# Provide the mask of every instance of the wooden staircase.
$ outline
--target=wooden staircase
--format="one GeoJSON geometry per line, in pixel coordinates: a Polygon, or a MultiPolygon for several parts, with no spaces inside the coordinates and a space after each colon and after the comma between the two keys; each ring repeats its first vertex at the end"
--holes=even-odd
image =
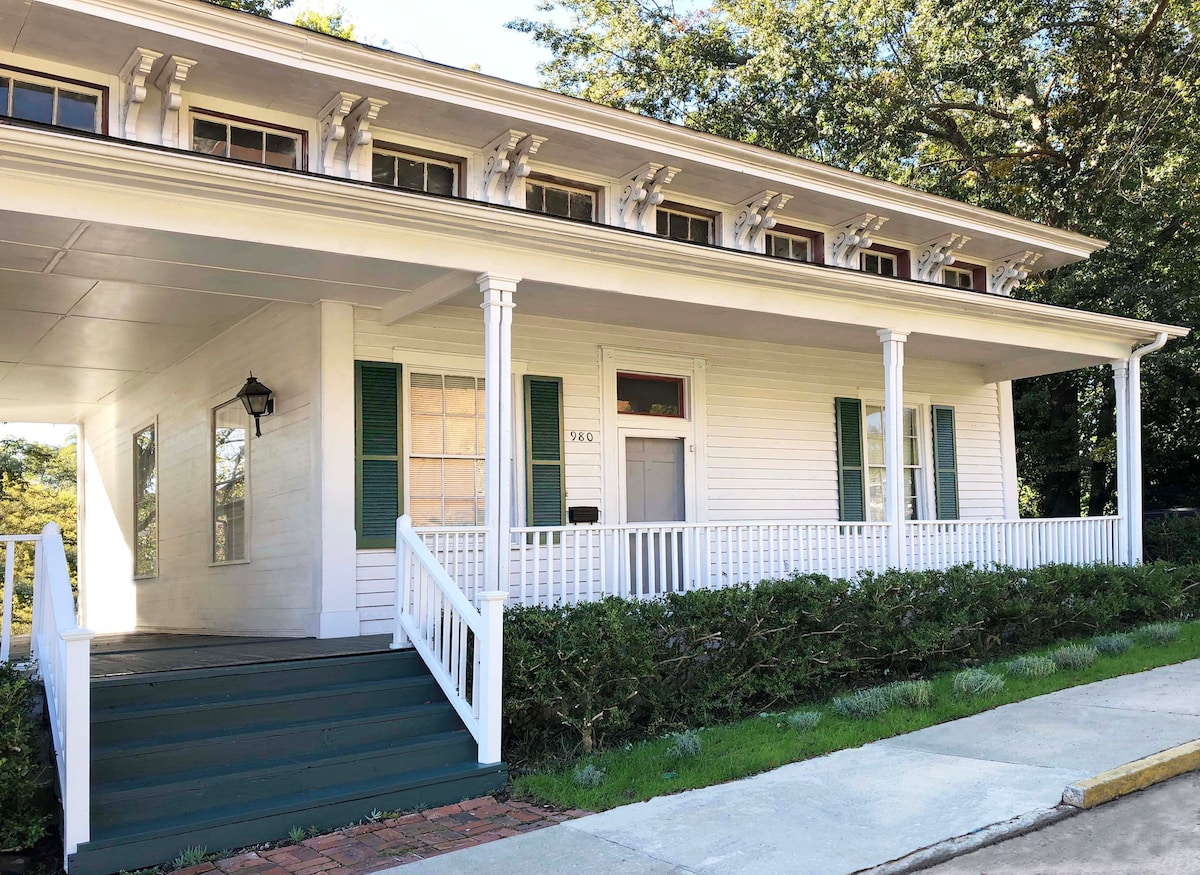
{"type": "Polygon", "coordinates": [[[478,764],[478,746],[418,656],[410,650],[321,657],[95,678],[92,683],[91,839],[70,858],[70,875],[100,875],[154,865],[173,859],[183,848],[201,846],[213,852],[284,838],[292,827],[336,828],[379,811],[439,805],[494,792],[506,784],[506,766],[478,764]]]}

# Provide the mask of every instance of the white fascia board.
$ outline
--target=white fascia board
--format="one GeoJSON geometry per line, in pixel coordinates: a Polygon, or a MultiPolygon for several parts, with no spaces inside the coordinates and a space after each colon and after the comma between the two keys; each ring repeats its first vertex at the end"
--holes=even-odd
{"type": "Polygon", "coordinates": [[[43,3],[166,33],[263,60],[389,90],[393,89],[486,112],[503,114],[623,144],[636,143],[665,158],[691,160],[737,173],[764,172],[783,184],[860,202],[863,207],[885,214],[899,212],[950,225],[963,232],[988,233],[1012,239],[1015,247],[1048,248],[1082,260],[1108,244],[1102,240],[1024,220],[811,161],[782,154],[576,98],[339,39],[192,0],[38,0],[43,3]]]}
{"type": "Polygon", "coordinates": [[[19,126],[0,125],[0,176],[5,176],[6,207],[18,211],[347,254],[427,264],[454,270],[511,272],[527,279],[645,297],[859,324],[1051,349],[1064,342],[1085,354],[1116,357],[1162,332],[1176,338],[1188,334],[1187,329],[940,286],[888,278],[723,249],[695,246],[606,226],[568,221],[461,199],[443,198],[218,160],[188,153],[19,126]],[[663,284],[663,275],[688,279],[688,283],[663,284]]]}

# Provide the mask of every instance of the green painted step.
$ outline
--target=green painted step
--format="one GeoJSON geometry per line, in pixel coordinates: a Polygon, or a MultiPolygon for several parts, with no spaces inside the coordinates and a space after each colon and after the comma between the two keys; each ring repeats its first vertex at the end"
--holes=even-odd
{"type": "Polygon", "coordinates": [[[230,731],[214,736],[208,733],[195,733],[167,742],[156,739],[122,739],[110,744],[93,746],[91,775],[94,786],[116,781],[157,776],[165,780],[174,775],[225,765],[241,764],[252,766],[267,758],[326,755],[339,749],[462,729],[463,725],[448,701],[383,710],[366,715],[312,719],[230,731]]]}
{"type": "Polygon", "coordinates": [[[393,708],[405,705],[447,701],[432,675],[355,683],[300,691],[250,695],[205,702],[192,700],[160,706],[145,705],[95,709],[92,713],[93,744],[105,745],[124,740],[159,738],[165,740],[206,732],[213,734],[232,729],[268,725],[280,722],[371,713],[382,708],[393,708]]]}
{"type": "Polygon", "coordinates": [[[253,768],[220,767],[197,771],[168,782],[140,779],[118,782],[93,791],[92,808],[92,834],[101,839],[108,830],[136,828],[153,831],[168,811],[171,819],[186,815],[204,818],[208,812],[228,806],[274,805],[295,795],[328,790],[369,781],[384,776],[427,771],[474,761],[478,746],[465,728],[453,732],[345,750],[331,756],[270,759],[253,768]]]}
{"type": "Polygon", "coordinates": [[[172,859],[185,847],[200,845],[212,850],[233,849],[264,841],[283,838],[292,826],[313,826],[329,830],[369,816],[372,810],[402,810],[422,805],[437,806],[496,792],[506,784],[507,768],[502,764],[483,766],[471,763],[407,774],[399,781],[393,775],[337,788],[295,794],[274,805],[228,806],[203,818],[191,816],[164,823],[152,831],[116,831],[85,844],[70,859],[71,875],[108,875],[113,872],[151,866],[172,859]]]}
{"type": "Polygon", "coordinates": [[[176,702],[182,704],[192,701],[218,701],[223,699],[306,690],[339,684],[422,676],[428,674],[422,661],[412,650],[337,657],[325,657],[270,663],[155,672],[136,675],[98,678],[93,681],[93,709],[105,709],[126,706],[162,706],[176,702]]]}

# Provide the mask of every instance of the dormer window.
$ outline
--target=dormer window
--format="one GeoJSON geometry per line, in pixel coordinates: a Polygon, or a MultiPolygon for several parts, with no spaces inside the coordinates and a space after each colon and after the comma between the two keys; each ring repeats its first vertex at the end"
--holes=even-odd
{"type": "Polygon", "coordinates": [[[304,136],[302,132],[264,126],[256,122],[208,114],[192,114],[192,151],[287,169],[302,169],[302,160],[304,136]]]}
{"type": "Polygon", "coordinates": [[[860,269],[865,272],[888,277],[897,276],[897,259],[894,255],[872,252],[862,252],[860,256],[860,269]]]}
{"type": "Polygon", "coordinates": [[[974,289],[974,284],[973,271],[968,269],[964,269],[952,267],[945,267],[942,271],[942,284],[950,287],[966,289],[974,289]]]}
{"type": "Polygon", "coordinates": [[[595,221],[597,196],[595,191],[554,182],[547,180],[539,179],[526,182],[526,208],[534,212],[586,221],[595,221]]]}
{"type": "Polygon", "coordinates": [[[658,235],[672,239],[696,243],[711,244],[715,242],[715,215],[668,202],[657,208],[656,231],[658,235]]]}
{"type": "Polygon", "coordinates": [[[435,156],[412,153],[395,149],[375,147],[372,156],[372,179],[376,183],[408,190],[447,196],[457,196],[459,191],[460,164],[448,156],[435,156]]]}
{"type": "Polygon", "coordinates": [[[0,68],[0,114],[11,118],[42,123],[96,134],[102,130],[101,99],[103,92],[99,89],[23,73],[12,73],[0,68]]]}

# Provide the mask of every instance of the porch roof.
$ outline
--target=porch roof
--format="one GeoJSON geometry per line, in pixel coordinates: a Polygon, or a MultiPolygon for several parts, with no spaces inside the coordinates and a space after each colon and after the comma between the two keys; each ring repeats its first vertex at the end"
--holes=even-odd
{"type": "Polygon", "coordinates": [[[270,301],[309,304],[326,298],[379,309],[382,321],[394,321],[438,303],[476,304],[474,277],[484,271],[525,278],[518,291],[518,312],[837,349],[878,349],[875,328],[909,330],[911,357],[976,364],[987,381],[1072,369],[1120,358],[1161,332],[1178,338],[1186,329],[709,247],[700,247],[607,226],[580,223],[463,200],[442,198],[27,126],[0,124],[0,172],[6,194],[0,229],[0,418],[70,421],[175,362],[270,301]]]}

